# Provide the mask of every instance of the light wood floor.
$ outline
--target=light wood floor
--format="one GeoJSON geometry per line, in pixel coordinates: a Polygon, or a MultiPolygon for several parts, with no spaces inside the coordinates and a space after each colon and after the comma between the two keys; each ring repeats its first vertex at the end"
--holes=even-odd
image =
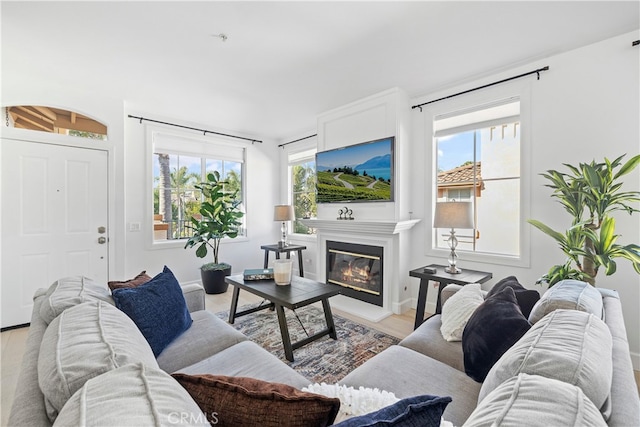
{"type": "MultiPolygon", "coordinates": [[[[0,392],[1,396],[0,413],[0,426],[7,426],[9,414],[13,400],[23,354],[28,333],[28,328],[21,328],[1,333],[0,392]]],[[[415,310],[410,310],[401,315],[392,315],[377,323],[369,322],[363,319],[337,309],[333,309],[334,314],[350,319],[401,339],[411,333],[413,329],[415,310]]],[[[231,289],[224,294],[214,295],[206,295],[206,309],[214,313],[229,309],[231,298],[231,289]]],[[[262,301],[259,297],[250,294],[246,292],[240,292],[239,306],[250,303],[262,301]]],[[[640,371],[634,371],[635,376],[640,394],[640,371]]]]}

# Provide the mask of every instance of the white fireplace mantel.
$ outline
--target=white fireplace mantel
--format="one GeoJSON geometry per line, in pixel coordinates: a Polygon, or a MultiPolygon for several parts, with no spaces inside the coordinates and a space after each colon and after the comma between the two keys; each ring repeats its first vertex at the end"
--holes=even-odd
{"type": "Polygon", "coordinates": [[[370,220],[366,221],[354,220],[343,220],[305,219],[299,221],[309,227],[324,231],[343,232],[358,234],[369,234],[390,235],[397,234],[403,231],[411,229],[414,225],[418,223],[421,219],[416,219],[400,221],[370,220]]]}

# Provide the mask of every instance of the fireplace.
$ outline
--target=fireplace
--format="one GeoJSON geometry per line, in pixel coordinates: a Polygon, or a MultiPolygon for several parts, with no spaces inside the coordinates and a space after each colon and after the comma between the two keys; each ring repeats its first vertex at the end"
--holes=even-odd
{"type": "Polygon", "coordinates": [[[327,282],[345,287],[340,294],[383,307],[383,247],[326,240],[326,276],[327,282]]]}

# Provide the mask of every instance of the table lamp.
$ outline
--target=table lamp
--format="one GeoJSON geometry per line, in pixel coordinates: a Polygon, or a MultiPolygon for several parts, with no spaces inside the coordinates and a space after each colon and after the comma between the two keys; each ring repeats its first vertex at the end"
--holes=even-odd
{"type": "Polygon", "coordinates": [[[281,222],[281,239],[278,243],[278,246],[282,248],[287,246],[286,239],[287,227],[286,222],[291,221],[295,219],[293,205],[276,205],[274,209],[274,221],[278,221],[281,222]]]}
{"type": "Polygon", "coordinates": [[[451,250],[448,258],[449,266],[444,270],[448,273],[455,274],[461,273],[460,269],[456,267],[456,261],[457,255],[455,251],[458,241],[455,235],[455,228],[461,228],[465,229],[474,228],[472,206],[472,202],[460,202],[453,201],[449,202],[440,202],[436,203],[433,228],[450,228],[450,235],[447,241],[451,250]]]}

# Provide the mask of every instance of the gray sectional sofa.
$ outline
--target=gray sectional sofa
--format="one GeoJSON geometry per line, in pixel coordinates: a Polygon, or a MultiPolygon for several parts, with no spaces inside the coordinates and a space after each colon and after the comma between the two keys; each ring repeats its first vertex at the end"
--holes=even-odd
{"type": "MultiPolygon", "coordinates": [[[[436,395],[447,395],[453,398],[442,417],[456,425],[506,425],[523,426],[580,425],[640,426],[640,401],[634,377],[620,301],[617,292],[604,289],[597,289],[585,284],[585,288],[568,297],[561,286],[551,288],[539,303],[551,312],[554,307],[546,303],[556,295],[559,299],[557,316],[546,315],[537,323],[495,364],[482,384],[465,375],[461,342],[446,342],[440,333],[441,315],[432,316],[396,346],[388,349],[368,361],[345,377],[342,382],[346,385],[374,387],[393,392],[400,398],[427,392],[436,395]],[[585,299],[585,290],[595,297],[597,315],[586,313],[583,307],[578,307],[585,299]],[[564,380],[546,380],[550,377],[564,380]],[[588,401],[597,400],[597,406],[588,401]],[[512,384],[502,384],[512,379],[512,384]]],[[[458,285],[448,285],[442,292],[442,304],[462,288],[458,285]]]]}
{"type": "MultiPolygon", "coordinates": [[[[36,292],[30,330],[21,372],[9,421],[9,426],[51,426],[51,416],[57,416],[56,425],[79,425],[95,416],[104,425],[146,425],[146,404],[139,404],[123,390],[142,386],[146,394],[161,390],[151,416],[166,418],[158,424],[176,424],[177,419],[166,419],[177,411],[197,411],[192,400],[167,373],[210,374],[251,377],[301,388],[310,384],[308,380],[205,309],[203,289],[197,285],[183,286],[183,293],[193,321],[192,326],[155,358],[132,322],[114,307],[109,291],[83,278],[71,278],[78,290],[74,295],[66,294],[57,300],[51,288],[36,292]],[[68,355],[55,347],[67,347],[74,342],[83,349],[81,354],[68,355]],[[63,381],[56,379],[60,364],[71,364],[70,372],[63,381]],[[99,337],[105,337],[111,343],[103,356],[99,337]],[[67,343],[59,340],[69,334],[67,343]]],[[[440,332],[440,315],[431,317],[397,346],[393,346],[374,357],[345,377],[341,384],[377,388],[395,393],[398,398],[427,394],[453,397],[442,418],[456,425],[556,425],[563,424],[629,426],[640,425],[640,403],[631,364],[620,302],[615,292],[601,291],[604,322],[592,314],[575,310],[556,310],[556,315],[544,317],[494,365],[483,385],[465,375],[461,343],[444,341],[440,332]],[[568,371],[566,363],[575,365],[570,380],[561,376],[568,371]],[[555,353],[569,355],[563,362],[554,359],[555,353]],[[585,338],[568,345],[576,336],[585,338]],[[526,418],[530,411],[536,414],[536,418],[526,418]]],[[[451,284],[443,292],[443,302],[461,288],[451,284]]],[[[192,425],[208,425],[200,420],[185,420],[192,425]]]]}

